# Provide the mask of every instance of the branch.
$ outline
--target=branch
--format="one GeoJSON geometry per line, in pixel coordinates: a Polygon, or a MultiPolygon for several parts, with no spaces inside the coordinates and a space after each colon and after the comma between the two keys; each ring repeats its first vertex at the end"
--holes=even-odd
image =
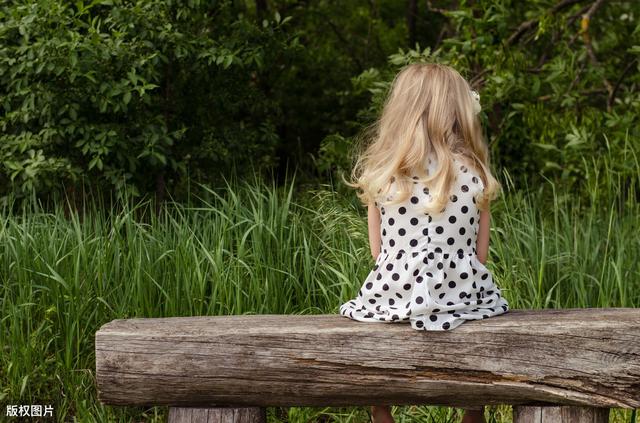
{"type": "MultiPolygon", "coordinates": [[[[598,60],[592,45],[588,30],[589,30],[590,19],[599,7],[601,7],[605,0],[596,0],[582,17],[581,24],[581,33],[589,57],[592,64],[596,66],[600,66],[600,62],[598,60]]],[[[608,93],[608,99],[613,96],[613,87],[609,81],[605,78],[602,79],[608,93]]],[[[610,111],[610,106],[608,101],[607,106],[608,111],[610,111]]]]}
{"type": "MultiPolygon", "coordinates": [[[[517,42],[527,31],[538,26],[540,18],[537,19],[532,19],[521,23],[514,33],[508,38],[507,42],[507,46],[517,42]]],[[[562,0],[551,8],[547,13],[553,15],[575,4],[580,2],[582,0],[562,0]]]]}
{"type": "Polygon", "coordinates": [[[615,98],[616,93],[620,86],[622,82],[632,68],[635,63],[636,65],[637,58],[635,58],[629,62],[625,68],[621,75],[616,82],[608,98],[607,105],[608,112],[612,109],[615,98]]]}

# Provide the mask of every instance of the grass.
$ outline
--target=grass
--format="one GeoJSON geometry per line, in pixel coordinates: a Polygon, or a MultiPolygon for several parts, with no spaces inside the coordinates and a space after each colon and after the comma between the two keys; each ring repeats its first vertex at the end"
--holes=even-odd
{"type": "MultiPolygon", "coordinates": [[[[119,198],[111,207],[98,200],[89,202],[85,209],[66,217],[62,205],[47,211],[36,202],[16,213],[9,204],[3,208],[0,230],[0,399],[3,404],[54,404],[56,420],[91,422],[166,421],[166,407],[107,407],[97,402],[95,389],[94,332],[103,324],[115,318],[237,314],[250,313],[299,314],[338,313],[339,304],[356,295],[373,262],[367,242],[366,212],[350,197],[343,197],[327,184],[298,191],[293,178],[280,187],[256,178],[251,181],[230,181],[224,186],[206,190],[186,206],[169,202],[157,216],[148,202],[119,198]]],[[[535,190],[513,191],[505,174],[505,194],[494,203],[489,266],[512,308],[638,307],[640,300],[640,210],[635,182],[608,176],[606,181],[598,181],[583,199],[550,183],[535,190]]],[[[366,422],[368,418],[364,408],[295,408],[269,408],[269,421],[307,422],[312,421],[366,422]]],[[[393,408],[397,422],[456,422],[460,417],[449,407],[405,406],[393,408]]],[[[510,406],[487,407],[488,422],[510,422],[510,406]]],[[[612,422],[629,422],[636,417],[632,410],[612,410],[612,422]]]]}

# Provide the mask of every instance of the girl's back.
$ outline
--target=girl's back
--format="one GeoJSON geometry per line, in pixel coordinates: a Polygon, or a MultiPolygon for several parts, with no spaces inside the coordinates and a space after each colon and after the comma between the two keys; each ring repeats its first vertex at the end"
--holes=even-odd
{"type": "MultiPolygon", "coordinates": [[[[381,247],[373,269],[366,278],[357,298],[340,306],[340,313],[355,320],[391,322],[410,321],[413,328],[419,330],[451,330],[468,320],[481,319],[508,312],[508,304],[494,284],[492,275],[476,256],[476,244],[480,212],[476,205],[476,196],[483,191],[484,186],[479,174],[461,159],[456,159],[454,168],[456,175],[448,201],[442,213],[434,215],[423,212],[419,205],[432,200],[428,188],[417,181],[418,175],[412,175],[413,187],[408,200],[398,204],[384,206],[379,201],[374,202],[380,213],[381,247]]],[[[431,157],[426,165],[429,173],[433,172],[437,165],[435,158],[431,157]]],[[[392,180],[389,192],[395,192],[396,181],[392,180]]]]}
{"type": "Polygon", "coordinates": [[[357,195],[369,209],[369,231],[371,250],[376,262],[363,284],[356,298],[341,305],[340,314],[355,320],[388,322],[409,321],[415,330],[452,330],[467,320],[482,319],[507,312],[509,307],[484,263],[488,251],[490,202],[499,191],[499,184],[490,171],[488,146],[485,141],[478,113],[481,109],[477,94],[454,68],[438,64],[413,64],[407,66],[395,77],[379,118],[372,127],[371,142],[357,159],[352,173],[355,183],[348,184],[363,191],[357,195]]]}

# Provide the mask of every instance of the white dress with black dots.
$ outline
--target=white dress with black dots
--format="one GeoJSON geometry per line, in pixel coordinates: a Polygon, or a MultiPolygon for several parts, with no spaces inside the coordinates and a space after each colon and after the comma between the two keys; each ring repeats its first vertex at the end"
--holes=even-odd
{"type": "MultiPolygon", "coordinates": [[[[457,158],[455,162],[456,177],[445,211],[437,216],[423,213],[419,208],[432,199],[426,186],[414,181],[412,193],[406,203],[384,206],[376,201],[376,206],[381,214],[381,250],[371,271],[364,282],[356,298],[340,305],[340,314],[351,319],[366,322],[409,322],[414,330],[453,330],[467,320],[482,319],[506,313],[509,309],[509,304],[501,295],[500,289],[495,285],[491,273],[478,259],[476,253],[476,243],[480,211],[476,205],[476,195],[485,190],[480,176],[457,158]]],[[[429,159],[428,172],[434,172],[436,165],[435,159],[429,159]]],[[[393,180],[389,192],[396,192],[396,184],[393,180]]]]}

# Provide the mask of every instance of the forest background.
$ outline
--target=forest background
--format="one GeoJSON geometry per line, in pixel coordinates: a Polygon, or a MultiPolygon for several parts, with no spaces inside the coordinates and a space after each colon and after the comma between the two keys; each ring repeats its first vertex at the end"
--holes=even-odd
{"type": "MultiPolygon", "coordinates": [[[[458,69],[481,95],[482,117],[494,172],[504,188],[494,206],[490,267],[513,308],[576,307],[637,307],[640,302],[640,222],[639,111],[640,2],[604,0],[399,1],[395,0],[77,1],[8,1],[0,5],[0,203],[3,213],[0,229],[0,403],[53,403],[58,420],[104,421],[165,418],[163,407],[121,409],[102,406],[95,399],[93,333],[113,318],[256,313],[336,313],[338,305],[355,294],[372,263],[367,242],[366,211],[341,178],[349,176],[359,132],[376,118],[392,77],[404,64],[428,61],[448,64],[458,69]]],[[[270,421],[363,421],[362,409],[270,409],[270,421]]],[[[452,417],[446,407],[400,407],[394,410],[415,420],[452,417]]],[[[494,421],[508,421],[508,408],[492,407],[489,412],[494,421]]],[[[617,416],[622,422],[636,417],[627,411],[617,416]]]]}

